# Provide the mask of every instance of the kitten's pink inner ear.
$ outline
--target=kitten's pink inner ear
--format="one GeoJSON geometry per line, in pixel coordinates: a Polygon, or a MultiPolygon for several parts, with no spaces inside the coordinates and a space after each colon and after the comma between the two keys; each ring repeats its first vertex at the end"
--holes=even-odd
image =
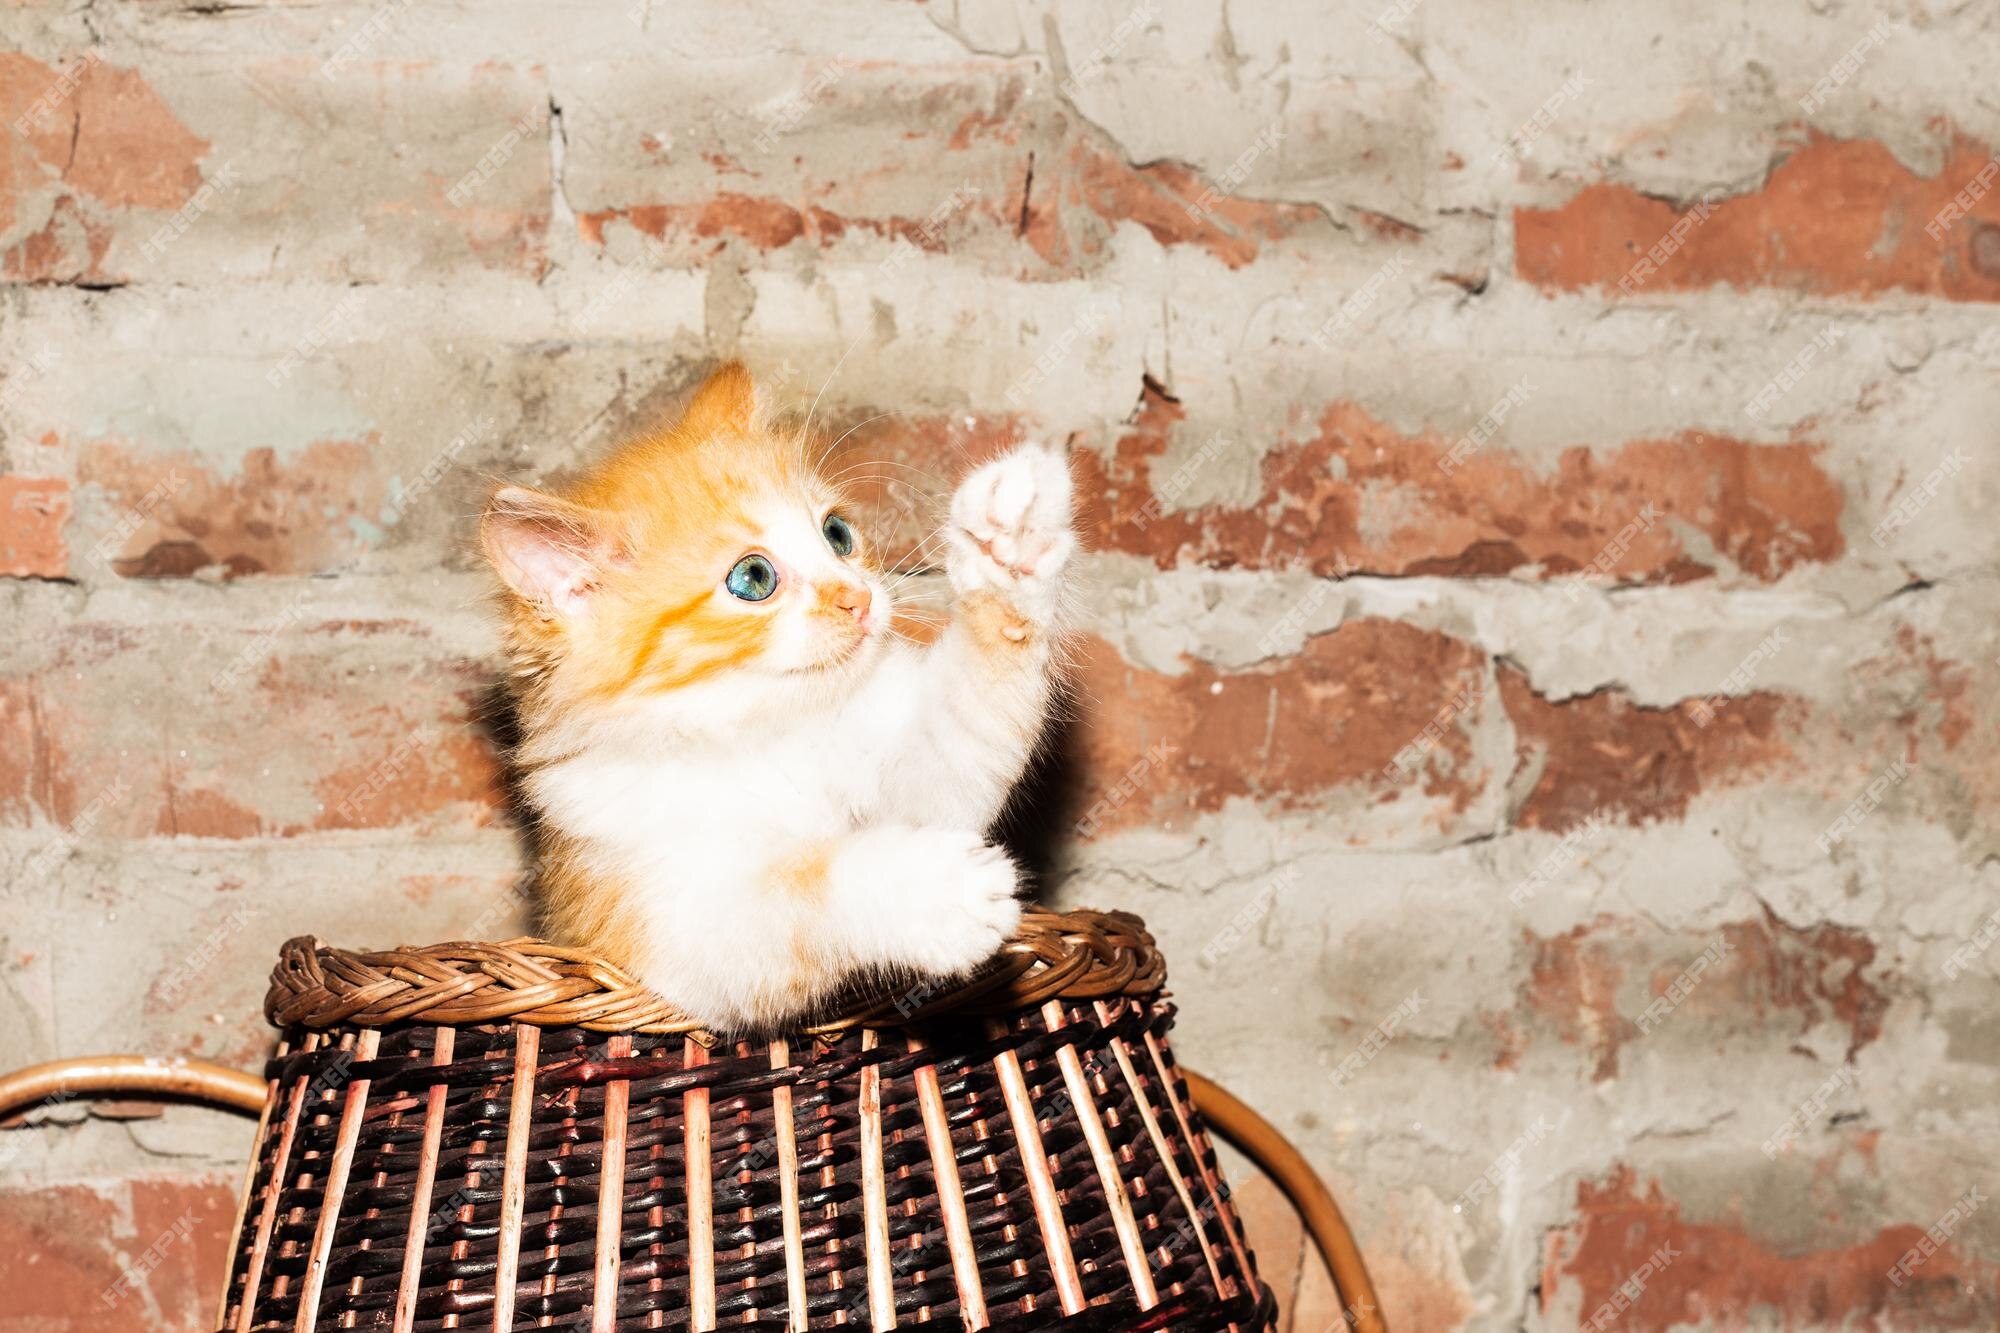
{"type": "Polygon", "coordinates": [[[523,487],[503,487],[493,495],[481,524],[481,543],[485,554],[507,586],[524,600],[571,617],[587,608],[590,593],[598,586],[605,572],[623,562],[626,557],[598,514],[583,506],[523,487]]]}

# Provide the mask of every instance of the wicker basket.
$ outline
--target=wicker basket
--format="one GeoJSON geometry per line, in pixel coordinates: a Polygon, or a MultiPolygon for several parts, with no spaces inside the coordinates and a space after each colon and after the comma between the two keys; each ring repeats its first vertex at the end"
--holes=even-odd
{"type": "Polygon", "coordinates": [[[860,997],[839,1019],[777,1042],[716,1044],[615,968],[572,951],[529,940],[356,954],[297,939],[286,946],[265,1008],[284,1036],[273,1061],[221,1318],[226,1329],[788,1329],[936,1324],[946,1328],[1264,1330],[1275,1321],[1205,1131],[1165,1038],[1173,1018],[1160,957],[1142,923],[1126,914],[1030,912],[1020,935],[987,974],[947,994],[860,997]]]}

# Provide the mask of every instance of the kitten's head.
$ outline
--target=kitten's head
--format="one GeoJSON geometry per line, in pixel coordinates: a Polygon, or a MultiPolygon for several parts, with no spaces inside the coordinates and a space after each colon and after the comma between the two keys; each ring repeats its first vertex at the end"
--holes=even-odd
{"type": "Polygon", "coordinates": [[[481,548],[507,588],[509,639],[521,673],[535,680],[547,704],[639,702],[732,682],[825,686],[856,678],[888,634],[892,605],[882,574],[833,486],[815,472],[803,437],[776,432],[766,423],[752,379],[742,366],[730,363],[702,385],[677,426],[628,443],[560,495],[507,485],[493,494],[480,528],[481,548]]]}

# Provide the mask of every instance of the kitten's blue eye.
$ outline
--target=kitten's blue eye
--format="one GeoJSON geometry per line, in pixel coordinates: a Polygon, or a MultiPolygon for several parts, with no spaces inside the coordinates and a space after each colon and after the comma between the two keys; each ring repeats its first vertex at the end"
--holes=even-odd
{"type": "Polygon", "coordinates": [[[760,555],[752,554],[744,557],[730,570],[725,580],[725,586],[732,595],[746,601],[757,602],[767,599],[776,591],[779,580],[777,571],[769,559],[760,555]]]}
{"type": "Polygon", "coordinates": [[[838,555],[845,557],[851,555],[855,549],[856,541],[853,529],[845,519],[836,513],[830,513],[823,522],[822,531],[831,549],[838,555]]]}

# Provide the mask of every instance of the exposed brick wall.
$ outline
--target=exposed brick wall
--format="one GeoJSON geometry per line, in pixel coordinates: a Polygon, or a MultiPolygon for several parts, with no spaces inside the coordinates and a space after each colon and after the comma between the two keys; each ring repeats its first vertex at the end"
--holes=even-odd
{"type": "MultiPolygon", "coordinates": [[[[261,978],[287,935],[377,944],[520,931],[519,848],[483,724],[495,663],[468,526],[491,477],[553,477],[664,410],[715,357],[746,357],[782,401],[818,406],[846,461],[881,462],[876,522],[913,551],[949,476],[1016,439],[1069,441],[1093,551],[1074,717],[1041,805],[1048,897],[1143,911],[1171,949],[1185,1057],[1265,1110],[1336,1183],[1399,1329],[1991,1328],[2000,1316],[2000,1208],[1963,1206],[1967,1186],[2000,1187],[1999,836],[2000,179],[1992,7],[1399,1],[1389,5],[953,3],[507,6],[480,13],[401,4],[69,6],[28,0],[0,13],[0,1064],[127,1048],[259,1062],[261,978]]],[[[68,1106],[0,1134],[0,1329],[204,1329],[246,1125],[192,1111],[68,1106]]],[[[1244,1202],[1303,1333],[1337,1316],[1282,1209],[1253,1181],[1244,1202]]]]}

